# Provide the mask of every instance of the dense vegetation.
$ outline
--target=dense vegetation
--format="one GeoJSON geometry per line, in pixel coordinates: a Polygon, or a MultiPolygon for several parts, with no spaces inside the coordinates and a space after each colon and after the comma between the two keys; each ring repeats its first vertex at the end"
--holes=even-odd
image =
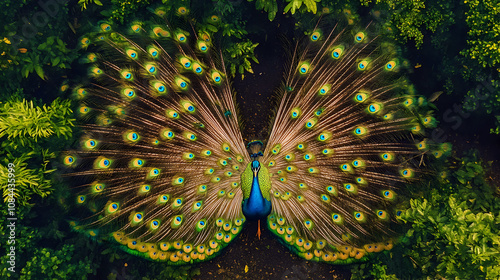
{"type": "MultiPolygon", "coordinates": [[[[80,36],[93,29],[92,23],[105,19],[124,24],[148,15],[150,5],[163,4],[173,9],[181,4],[189,7],[195,26],[219,35],[229,74],[240,79],[253,72],[252,67],[259,62],[254,52],[260,43],[251,40],[255,24],[245,14],[254,9],[266,13],[271,22],[283,14],[287,17],[294,17],[297,29],[303,31],[307,29],[312,17],[325,13],[341,12],[350,22],[355,23],[361,18],[372,17],[386,34],[398,42],[414,67],[429,69],[420,80],[429,82],[415,87],[422,93],[435,100],[442,92],[459,101],[464,111],[491,120],[490,133],[500,134],[500,2],[496,0],[449,1],[445,0],[254,0],[244,1],[226,0],[210,1],[194,0],[188,1],[80,0],[61,5],[58,1],[4,0],[5,9],[0,10],[0,69],[0,180],[4,202],[8,202],[10,193],[7,184],[10,163],[15,164],[16,190],[13,195],[17,205],[14,216],[20,221],[16,227],[16,274],[8,272],[7,219],[10,215],[6,203],[1,204],[0,229],[1,257],[0,276],[24,279],[85,279],[97,274],[116,280],[124,271],[141,279],[187,279],[200,273],[194,268],[173,269],[134,258],[134,262],[144,262],[145,269],[125,266],[132,257],[70,231],[67,220],[72,203],[70,187],[60,178],[61,152],[75,147],[77,130],[71,91],[65,82],[68,78],[75,84],[82,82],[85,75],[77,67],[77,58],[83,53],[76,43],[80,36]]],[[[353,279],[364,279],[368,276],[377,279],[419,278],[500,279],[500,202],[498,188],[488,181],[489,164],[483,162],[477,153],[470,152],[463,155],[455,155],[442,165],[443,173],[425,187],[413,191],[413,198],[399,216],[406,233],[389,253],[380,255],[367,263],[352,266],[353,279]]],[[[450,121],[445,118],[441,125],[449,125],[450,121]]]]}

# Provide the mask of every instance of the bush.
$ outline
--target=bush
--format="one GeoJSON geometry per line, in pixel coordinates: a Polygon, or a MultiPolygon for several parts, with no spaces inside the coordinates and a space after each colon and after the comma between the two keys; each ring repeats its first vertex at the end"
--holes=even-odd
{"type": "Polygon", "coordinates": [[[51,105],[36,106],[34,101],[20,100],[16,94],[6,102],[0,102],[0,132],[2,161],[0,167],[0,180],[5,202],[11,193],[7,184],[9,177],[8,163],[14,164],[14,176],[16,187],[13,191],[13,196],[19,205],[28,206],[32,195],[36,194],[43,198],[49,195],[53,191],[51,179],[47,176],[55,170],[48,167],[51,160],[57,157],[55,151],[58,147],[54,138],[61,137],[68,139],[72,136],[73,119],[72,118],[71,102],[67,100],[62,101],[58,99],[54,100],[51,105]]]}
{"type": "Polygon", "coordinates": [[[434,182],[435,187],[427,191],[419,198],[411,199],[410,207],[401,214],[400,220],[410,227],[401,241],[390,253],[383,254],[362,267],[355,265],[353,272],[353,279],[359,279],[359,275],[384,275],[375,279],[394,279],[392,275],[396,275],[403,279],[411,278],[452,279],[496,279],[500,278],[500,205],[498,189],[490,186],[485,182],[486,174],[485,167],[475,152],[471,152],[464,157],[450,166],[450,177],[443,176],[442,182],[434,182]],[[387,265],[387,270],[382,264],[387,265]]]}
{"type": "Polygon", "coordinates": [[[88,274],[94,272],[88,259],[80,260],[73,260],[74,249],[74,245],[65,244],[60,250],[54,250],[47,248],[36,248],[32,258],[27,262],[25,267],[21,271],[20,280],[42,279],[79,279],[86,280],[88,274]]]}

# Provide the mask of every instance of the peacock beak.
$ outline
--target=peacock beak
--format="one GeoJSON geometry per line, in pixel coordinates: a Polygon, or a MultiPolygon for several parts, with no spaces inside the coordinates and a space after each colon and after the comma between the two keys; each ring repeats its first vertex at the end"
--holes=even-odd
{"type": "Polygon", "coordinates": [[[257,178],[257,175],[260,169],[260,163],[256,160],[255,159],[252,163],[251,171],[252,170],[255,178],[256,176],[257,178]]]}

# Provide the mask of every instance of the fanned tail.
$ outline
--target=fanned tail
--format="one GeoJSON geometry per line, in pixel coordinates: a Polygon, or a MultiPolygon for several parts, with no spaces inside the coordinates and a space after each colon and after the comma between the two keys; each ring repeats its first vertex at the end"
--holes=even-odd
{"type": "MultiPolygon", "coordinates": [[[[106,21],[99,24],[99,32],[81,39],[82,46],[92,51],[81,61],[92,64],[89,71],[92,81],[91,85],[74,88],[75,95],[81,102],[78,112],[82,119],[89,124],[83,124],[82,151],[64,156],[65,165],[77,167],[76,171],[67,175],[80,178],[85,182],[78,187],[77,204],[86,206],[94,214],[76,227],[93,235],[100,235],[117,241],[123,249],[145,258],[177,264],[189,263],[210,259],[238,234],[245,220],[241,210],[242,193],[239,187],[240,171],[250,160],[241,136],[232,91],[227,80],[222,58],[213,59],[221,54],[213,52],[210,34],[193,32],[173,28],[164,20],[159,23],[144,24],[134,21],[127,34],[116,31],[106,21]]],[[[157,16],[164,16],[165,10],[156,9],[157,16]]]]}
{"type": "Polygon", "coordinates": [[[317,28],[312,31],[305,46],[297,42],[285,79],[281,102],[278,109],[262,161],[271,174],[273,210],[268,218],[268,227],[296,252],[304,258],[333,263],[348,263],[357,259],[363,259],[366,254],[392,248],[393,225],[397,219],[397,194],[401,186],[414,180],[415,175],[429,171],[417,169],[422,157],[431,150],[439,158],[450,149],[445,145],[435,145],[424,139],[425,129],[435,126],[435,121],[425,99],[416,95],[412,87],[401,75],[405,62],[397,57],[396,49],[371,32],[373,28],[371,24],[362,29],[336,24],[330,33],[322,33],[326,28],[317,28]]]}

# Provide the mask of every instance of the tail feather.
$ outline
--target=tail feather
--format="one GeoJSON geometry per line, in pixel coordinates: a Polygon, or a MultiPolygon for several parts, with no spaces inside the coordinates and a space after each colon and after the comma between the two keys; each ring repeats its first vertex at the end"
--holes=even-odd
{"type": "Polygon", "coordinates": [[[379,250],[392,247],[391,238],[394,234],[392,223],[396,222],[395,209],[397,205],[396,193],[400,185],[412,182],[417,171],[420,159],[428,150],[417,148],[425,131],[420,119],[430,114],[422,99],[416,96],[402,75],[403,65],[392,45],[385,43],[377,35],[371,36],[372,24],[358,31],[349,26],[336,24],[330,33],[323,36],[319,28],[312,31],[304,47],[300,42],[296,44],[293,57],[285,75],[281,101],[262,160],[272,174],[272,200],[273,210],[268,219],[269,228],[305,258],[336,263],[341,263],[363,258],[368,252],[363,245],[375,246],[379,250]],[[309,245],[323,240],[324,245],[309,245]],[[389,242],[384,245],[375,242],[389,242]]]}
{"type": "Polygon", "coordinates": [[[78,168],[68,175],[82,179],[77,200],[78,204],[87,205],[93,214],[80,229],[84,230],[100,228],[100,235],[108,234],[129,252],[149,259],[177,264],[209,259],[229,243],[239,232],[245,220],[241,210],[242,193],[238,187],[240,170],[249,159],[240,132],[233,95],[222,60],[213,59],[219,55],[212,51],[209,34],[184,31],[170,28],[168,23],[154,24],[148,32],[146,24],[132,23],[130,35],[114,31],[112,25],[100,23],[101,31],[95,35],[95,45],[87,38],[85,47],[95,52],[83,59],[83,63],[91,63],[90,74],[92,81],[89,85],[75,88],[75,94],[82,104],[79,111],[85,121],[96,123],[83,125],[82,148],[80,152],[65,157],[66,164],[78,168]]]}
{"type": "Polygon", "coordinates": [[[375,33],[374,23],[361,28],[339,23],[329,28],[327,19],[322,19],[308,35],[307,41],[296,42],[279,93],[279,99],[267,141],[253,140],[246,147],[243,142],[237,108],[221,54],[214,51],[211,35],[205,31],[196,32],[190,23],[181,23],[188,11],[184,6],[176,8],[179,24],[171,25],[165,20],[168,10],[158,7],[152,11],[161,18],[150,23],[134,22],[128,32],[117,32],[106,22],[99,23],[99,31],[80,40],[82,47],[92,51],[80,61],[90,65],[91,84],[74,87],[74,96],[82,102],[77,111],[83,122],[82,149],[76,153],[64,155],[64,163],[77,169],[68,175],[81,179],[76,203],[88,208],[92,215],[74,228],[86,231],[90,236],[107,235],[128,252],[149,259],[176,264],[196,262],[212,258],[238,235],[245,220],[242,210],[243,197],[249,195],[254,182],[251,170],[241,177],[245,169],[254,158],[260,161],[258,177],[262,198],[271,200],[272,211],[267,220],[268,227],[293,251],[307,259],[339,264],[366,259],[367,254],[391,249],[398,216],[397,212],[404,193],[402,185],[418,182],[416,176],[433,172],[419,167],[423,158],[430,154],[439,159],[450,152],[449,144],[438,145],[425,138],[426,129],[436,125],[431,106],[415,92],[404,76],[405,61],[398,57],[398,51],[375,33]]]}

